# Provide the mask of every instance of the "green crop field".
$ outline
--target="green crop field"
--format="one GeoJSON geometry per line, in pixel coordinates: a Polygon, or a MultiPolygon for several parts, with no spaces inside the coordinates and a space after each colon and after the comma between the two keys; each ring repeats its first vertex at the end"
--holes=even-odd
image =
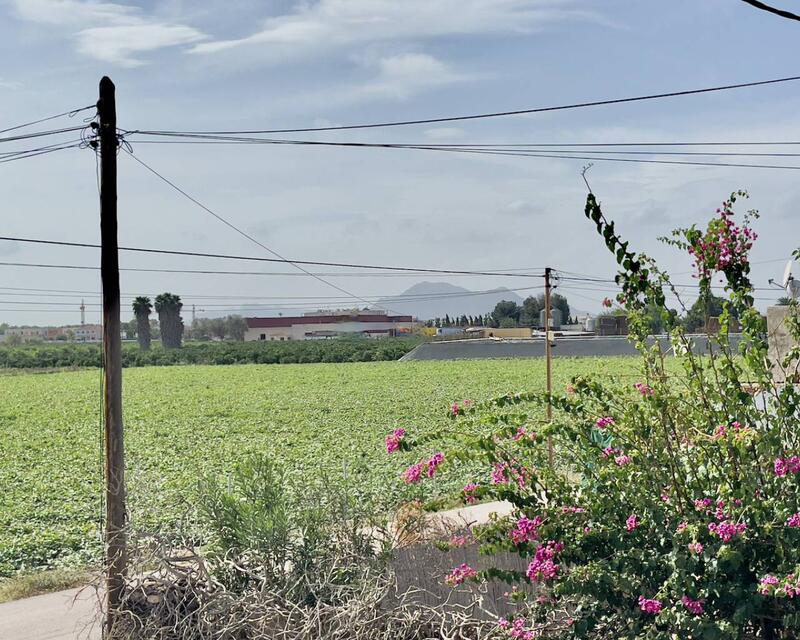
{"type": "MultiPolygon", "coordinates": [[[[341,475],[344,469],[366,487],[390,490],[398,485],[398,473],[415,454],[388,457],[384,452],[382,438],[390,429],[401,427],[421,433],[445,422],[445,412],[452,400],[483,399],[502,393],[545,388],[543,360],[478,360],[453,362],[398,362],[290,365],[184,366],[127,369],[124,373],[126,451],[132,522],[138,527],[168,525],[191,505],[197,480],[205,474],[226,474],[248,452],[266,452],[296,473],[341,475]]],[[[101,373],[98,369],[52,373],[0,375],[0,577],[24,569],[63,565],[90,564],[98,558],[101,481],[101,373]]],[[[635,375],[636,358],[563,359],[554,362],[555,385],[560,390],[572,375],[588,373],[635,375]]]]}

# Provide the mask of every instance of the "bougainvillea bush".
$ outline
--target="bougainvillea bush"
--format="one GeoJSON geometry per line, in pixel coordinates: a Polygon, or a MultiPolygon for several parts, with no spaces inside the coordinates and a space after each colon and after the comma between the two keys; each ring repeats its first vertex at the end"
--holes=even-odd
{"type": "MultiPolygon", "coordinates": [[[[694,265],[700,295],[709,295],[713,278],[724,278],[726,302],[717,332],[709,336],[710,349],[698,354],[667,307],[667,301],[681,303],[667,276],[649,257],[629,251],[590,193],[585,211],[620,264],[618,301],[628,314],[630,336],[641,353],[641,370],[636,378],[611,379],[603,375],[577,378],[560,394],[521,393],[473,403],[456,402],[449,410],[450,420],[437,437],[414,438],[413,429],[392,432],[387,439],[387,451],[417,449],[421,460],[403,474],[401,482],[431,482],[466,460],[483,460],[486,473],[465,486],[460,497],[467,504],[482,500],[507,500],[515,506],[514,514],[473,531],[485,555],[511,549],[530,561],[524,574],[457,566],[446,579],[451,585],[493,579],[535,584],[534,596],[525,596],[529,588],[509,591],[519,602],[519,617],[498,622],[497,635],[509,638],[728,638],[800,638],[800,503],[797,492],[800,475],[800,395],[793,385],[778,385],[773,378],[773,367],[789,367],[794,352],[781,362],[769,361],[765,320],[755,308],[747,255],[756,237],[751,228],[756,212],[748,212],[737,225],[733,204],[747,195],[739,191],[725,201],[706,228],[679,229],[667,242],[687,252],[694,265]],[[652,308],[660,309],[669,333],[669,347],[648,336],[652,308]],[[733,315],[742,323],[741,348],[732,349],[728,331],[733,315]],[[543,419],[548,402],[554,410],[551,423],[543,419]],[[448,443],[444,450],[431,450],[432,441],[448,443]],[[679,360],[679,374],[666,360],[679,360]]],[[[791,320],[790,331],[800,337],[797,320],[791,320]]]]}

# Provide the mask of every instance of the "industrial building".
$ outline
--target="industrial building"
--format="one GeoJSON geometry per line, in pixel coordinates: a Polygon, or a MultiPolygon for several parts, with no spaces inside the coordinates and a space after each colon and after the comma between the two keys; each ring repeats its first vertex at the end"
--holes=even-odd
{"type": "Polygon", "coordinates": [[[419,326],[412,316],[399,315],[395,316],[379,310],[314,312],[300,316],[256,317],[245,318],[248,328],[245,334],[245,341],[294,340],[323,339],[346,336],[383,337],[410,335],[416,331],[419,326]]]}

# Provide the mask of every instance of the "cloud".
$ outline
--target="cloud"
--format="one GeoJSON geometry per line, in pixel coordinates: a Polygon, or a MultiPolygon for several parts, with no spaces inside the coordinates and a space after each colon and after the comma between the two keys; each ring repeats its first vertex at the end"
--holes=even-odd
{"type": "Polygon", "coordinates": [[[525,200],[514,200],[501,209],[501,214],[526,218],[533,216],[539,216],[545,213],[544,209],[541,205],[525,200]]]}
{"type": "Polygon", "coordinates": [[[469,77],[454,72],[443,62],[432,56],[422,53],[406,53],[379,59],[377,63],[379,71],[377,77],[360,89],[361,94],[395,97],[405,99],[422,90],[439,86],[464,81],[469,77]]]}
{"type": "Polygon", "coordinates": [[[529,33],[552,23],[565,20],[590,18],[592,14],[575,8],[576,0],[402,0],[320,0],[315,3],[303,3],[292,13],[267,19],[259,31],[237,39],[220,40],[198,44],[191,50],[196,53],[209,54],[254,45],[271,47],[282,46],[296,54],[311,50],[372,42],[490,33],[529,33]]]}
{"type": "Polygon", "coordinates": [[[78,35],[78,51],[96,59],[130,67],[145,64],[134,54],[157,50],[162,48],[195,42],[203,38],[203,34],[192,28],[180,25],[150,24],[138,24],[106,27],[96,27],[82,30],[78,35]]]}
{"type": "Polygon", "coordinates": [[[71,29],[79,26],[84,27],[72,35],[76,38],[78,51],[95,59],[129,67],[145,64],[136,54],[150,52],[167,47],[198,42],[206,37],[203,33],[187,25],[165,23],[145,15],[137,8],[115,3],[101,2],[94,0],[15,0],[17,12],[21,18],[38,23],[71,29]]]}

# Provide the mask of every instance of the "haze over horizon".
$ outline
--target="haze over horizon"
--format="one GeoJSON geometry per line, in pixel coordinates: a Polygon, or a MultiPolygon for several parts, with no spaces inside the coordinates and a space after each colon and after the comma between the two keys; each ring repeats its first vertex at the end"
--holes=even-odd
{"type": "MultiPolygon", "coordinates": [[[[409,0],[399,3],[364,0],[262,3],[251,0],[184,2],[177,1],[17,0],[0,4],[0,51],[12,64],[0,71],[0,129],[96,102],[98,78],[108,74],[117,85],[118,123],[122,129],[217,130],[296,128],[463,115],[681,90],[796,75],[797,25],[731,0],[677,1],[665,4],[578,0],[409,0]]],[[[552,268],[597,277],[614,277],[615,262],[583,215],[586,188],[579,173],[588,159],[526,158],[427,151],[275,145],[147,144],[130,137],[134,153],[197,199],[282,255],[297,259],[487,271],[552,268]]],[[[800,141],[800,81],[778,85],[637,103],[511,117],[387,129],[287,134],[309,140],[441,144],[800,141]]],[[[731,191],[746,187],[753,198],[738,209],[759,208],[753,277],[762,309],[784,292],[766,289],[800,241],[796,210],[800,197],[796,170],[595,162],[587,179],[630,247],[658,258],[682,286],[691,284],[689,261],[655,240],[675,227],[704,222],[731,191]]],[[[352,298],[289,267],[198,258],[121,253],[122,268],[284,272],[275,276],[122,271],[122,292],[128,295],[173,292],[184,298],[186,319],[194,303],[203,315],[225,314],[248,304],[275,304],[292,313],[324,304],[350,306],[399,295],[423,276],[354,273],[324,277],[357,296],[352,298]]],[[[100,239],[95,159],[90,149],[73,149],[4,164],[0,169],[6,214],[1,235],[95,243],[100,239]]],[[[121,152],[119,162],[120,245],[257,256],[269,255],[188,201],[121,152]]],[[[14,266],[0,265],[0,324],[77,324],[81,297],[87,301],[87,322],[99,321],[99,275],[95,271],[14,266]]],[[[98,251],[0,241],[0,262],[98,265],[98,251]]],[[[538,285],[526,277],[444,276],[431,278],[476,291],[538,285]]],[[[560,291],[577,306],[596,313],[614,289],[563,281],[560,291]]],[[[800,158],[759,159],[716,156],[699,160],[800,166],[800,158]]],[[[81,125],[88,111],[21,131],[81,125]]],[[[131,319],[130,298],[123,299],[123,320],[131,319]]],[[[2,151],[31,147],[27,140],[2,151]]]]}

